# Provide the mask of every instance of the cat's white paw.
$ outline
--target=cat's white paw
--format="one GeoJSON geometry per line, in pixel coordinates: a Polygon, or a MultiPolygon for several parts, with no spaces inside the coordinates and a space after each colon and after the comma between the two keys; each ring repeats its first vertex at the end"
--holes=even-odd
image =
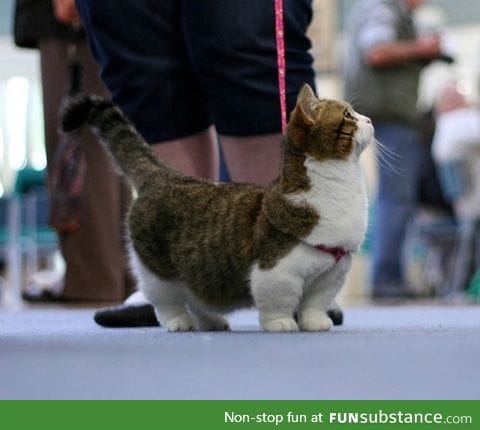
{"type": "Polygon", "coordinates": [[[285,318],[279,318],[268,320],[262,320],[261,324],[264,330],[268,331],[277,332],[288,332],[299,331],[299,328],[295,320],[292,318],[283,317],[285,318]]]}
{"type": "Polygon", "coordinates": [[[224,318],[219,316],[217,317],[210,317],[206,319],[199,321],[199,330],[204,331],[229,331],[230,327],[228,321],[224,318]]]}
{"type": "Polygon", "coordinates": [[[325,314],[321,314],[318,313],[314,314],[310,314],[301,316],[299,322],[301,330],[310,331],[327,331],[331,329],[333,325],[332,320],[325,314]]]}
{"type": "Polygon", "coordinates": [[[184,314],[170,319],[161,324],[170,332],[185,331],[191,331],[195,330],[195,324],[192,318],[188,314],[184,314]]]}

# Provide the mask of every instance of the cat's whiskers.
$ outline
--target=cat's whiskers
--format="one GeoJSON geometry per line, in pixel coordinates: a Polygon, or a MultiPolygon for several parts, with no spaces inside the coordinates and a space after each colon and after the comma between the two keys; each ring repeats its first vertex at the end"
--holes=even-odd
{"type": "Polygon", "coordinates": [[[363,97],[360,93],[356,93],[358,94],[354,94],[350,95],[346,101],[351,105],[354,106],[356,105],[359,100],[360,102],[363,97]]]}
{"type": "Polygon", "coordinates": [[[387,147],[378,140],[373,138],[373,146],[377,161],[380,169],[386,169],[386,173],[391,173],[396,175],[400,175],[401,171],[397,164],[400,157],[397,153],[387,147]]]}

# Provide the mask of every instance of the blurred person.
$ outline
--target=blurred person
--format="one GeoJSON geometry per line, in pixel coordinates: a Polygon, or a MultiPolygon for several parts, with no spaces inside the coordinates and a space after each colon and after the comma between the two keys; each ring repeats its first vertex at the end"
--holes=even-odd
{"type": "MultiPolygon", "coordinates": [[[[281,156],[281,118],[279,100],[274,1],[242,0],[171,0],[134,2],[127,0],[77,0],[77,5],[88,35],[90,46],[101,68],[101,78],[109,89],[113,100],[125,113],[159,157],[185,174],[215,179],[218,175],[218,141],[221,146],[231,179],[236,182],[268,183],[278,176],[281,156]]],[[[311,0],[284,0],[287,111],[292,111],[301,86],[306,82],[314,88],[314,74],[306,31],[312,15],[311,0]]],[[[121,314],[115,325],[156,323],[152,310],[150,320],[129,302],[113,310],[107,323],[124,311],[134,310],[132,314],[121,314]]]]}
{"type": "MultiPolygon", "coordinates": [[[[60,285],[55,285],[45,289],[35,285],[28,286],[23,295],[25,300],[33,302],[50,302],[121,301],[130,293],[132,283],[126,269],[126,261],[123,246],[123,218],[129,193],[113,169],[98,141],[90,134],[85,133],[82,138],[86,167],[84,187],[82,197],[82,224],[76,233],[58,233],[59,246],[66,264],[66,272],[60,285]]],[[[52,181],[53,162],[59,143],[57,124],[59,106],[68,89],[70,77],[69,68],[69,46],[74,42],[77,48],[77,57],[83,67],[83,88],[87,93],[107,94],[98,77],[98,69],[87,47],[83,36],[72,28],[79,26],[79,16],[72,0],[17,0],[15,9],[14,40],[18,47],[39,49],[40,54],[48,181],[50,186],[52,181]]]]}
{"type": "Polygon", "coordinates": [[[422,153],[419,141],[417,102],[420,71],[432,60],[442,58],[441,41],[439,35],[418,36],[413,19],[413,11],[425,2],[421,0],[365,0],[356,2],[351,12],[348,24],[343,68],[345,99],[351,102],[357,111],[372,118],[376,131],[376,138],[394,155],[397,173],[379,167],[379,182],[375,210],[372,253],[372,280],[374,297],[408,297],[413,295],[406,284],[402,262],[402,254],[407,224],[415,210],[422,153]]]}
{"type": "Polygon", "coordinates": [[[432,155],[437,164],[442,183],[448,197],[453,203],[455,214],[460,224],[463,237],[462,245],[458,251],[456,274],[452,288],[457,291],[463,290],[476,269],[480,268],[480,121],[480,109],[473,106],[459,90],[457,82],[450,82],[441,89],[435,105],[437,119],[432,148],[432,155]]]}
{"type": "Polygon", "coordinates": [[[453,201],[456,217],[462,220],[475,220],[480,219],[480,177],[478,173],[480,169],[480,109],[472,105],[459,90],[456,82],[451,82],[443,87],[436,101],[435,110],[437,119],[432,148],[433,157],[439,167],[441,176],[449,197],[453,201]]]}
{"type": "Polygon", "coordinates": [[[417,201],[421,209],[425,209],[428,214],[450,220],[454,217],[453,208],[450,201],[446,197],[439,178],[438,168],[432,156],[432,147],[435,130],[436,120],[436,116],[434,108],[430,108],[420,113],[419,128],[422,156],[419,171],[420,169],[417,197],[417,201]]]}

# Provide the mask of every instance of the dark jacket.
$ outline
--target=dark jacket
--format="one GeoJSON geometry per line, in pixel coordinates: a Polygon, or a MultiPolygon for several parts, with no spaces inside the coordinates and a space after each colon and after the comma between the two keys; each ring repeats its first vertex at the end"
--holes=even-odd
{"type": "Polygon", "coordinates": [[[13,34],[15,45],[26,48],[36,48],[38,45],[38,41],[44,38],[57,38],[66,39],[74,37],[78,37],[78,32],[73,32],[70,27],[62,24],[56,21],[53,12],[52,0],[17,0],[15,5],[13,34]]]}

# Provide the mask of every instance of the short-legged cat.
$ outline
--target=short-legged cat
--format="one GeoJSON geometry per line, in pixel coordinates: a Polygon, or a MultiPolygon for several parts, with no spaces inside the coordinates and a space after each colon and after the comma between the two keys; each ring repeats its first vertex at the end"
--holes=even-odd
{"type": "Polygon", "coordinates": [[[261,326],[267,331],[329,330],[333,324],[327,312],[336,306],[334,300],[344,281],[351,264],[351,253],[356,251],[363,240],[367,221],[367,197],[359,159],[362,150],[374,139],[373,127],[369,119],[355,112],[348,103],[318,98],[306,84],[299,95],[284,138],[283,161],[279,178],[267,187],[250,184],[219,183],[184,176],[155,157],[148,145],[116,106],[105,100],[95,97],[83,97],[72,101],[64,110],[62,124],[64,131],[73,131],[87,122],[98,135],[119,171],[129,179],[137,195],[129,213],[127,226],[132,268],[138,280],[139,287],[154,307],[159,323],[171,331],[228,329],[228,324],[221,314],[242,307],[257,305],[261,326]]]}

